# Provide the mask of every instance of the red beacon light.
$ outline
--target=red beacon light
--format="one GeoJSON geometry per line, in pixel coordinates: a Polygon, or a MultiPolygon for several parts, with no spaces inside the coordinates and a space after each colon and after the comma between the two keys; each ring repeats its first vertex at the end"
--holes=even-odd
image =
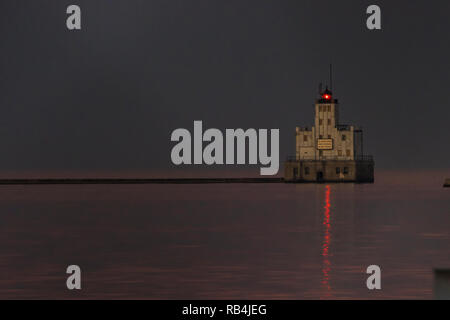
{"type": "Polygon", "coordinates": [[[319,93],[321,97],[321,99],[327,101],[327,102],[332,100],[332,93],[328,88],[328,87],[323,91],[321,90],[321,86],[319,86],[319,93]]]}

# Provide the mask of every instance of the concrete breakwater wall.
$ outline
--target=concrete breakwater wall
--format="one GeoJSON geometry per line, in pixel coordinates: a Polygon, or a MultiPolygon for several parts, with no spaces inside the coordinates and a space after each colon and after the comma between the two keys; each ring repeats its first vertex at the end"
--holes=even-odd
{"type": "Polygon", "coordinates": [[[0,185],[52,185],[60,184],[58,185],[71,184],[202,184],[225,183],[280,183],[284,182],[284,178],[168,178],[166,179],[150,178],[79,178],[51,178],[47,179],[0,179],[0,185]]]}
{"type": "Polygon", "coordinates": [[[238,183],[241,184],[270,183],[344,183],[363,183],[366,181],[350,180],[329,180],[325,181],[303,180],[286,180],[280,177],[273,177],[271,178],[57,178],[19,179],[0,179],[0,186],[3,185],[89,185],[98,184],[96,185],[107,184],[228,184],[238,183]]]}

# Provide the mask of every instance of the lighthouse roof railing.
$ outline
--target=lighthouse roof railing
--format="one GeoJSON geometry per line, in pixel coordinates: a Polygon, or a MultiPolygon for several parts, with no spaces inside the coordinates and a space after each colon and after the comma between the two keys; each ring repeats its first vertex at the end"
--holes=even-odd
{"type": "Polygon", "coordinates": [[[347,131],[351,130],[351,125],[345,124],[340,124],[336,125],[337,130],[340,131],[347,131]]]}
{"type": "Polygon", "coordinates": [[[303,157],[299,159],[295,156],[289,156],[286,158],[286,162],[310,161],[327,161],[340,160],[344,160],[355,161],[353,160],[360,161],[373,161],[373,156],[371,155],[358,155],[351,158],[353,159],[348,159],[348,157],[344,156],[323,156],[319,158],[320,157],[303,157]]]}
{"type": "Polygon", "coordinates": [[[323,104],[339,104],[338,99],[327,99],[321,98],[316,100],[316,103],[323,104]]]}
{"type": "Polygon", "coordinates": [[[312,127],[304,126],[302,127],[298,127],[296,128],[298,132],[299,131],[312,131],[312,127]]]}
{"type": "Polygon", "coordinates": [[[337,124],[336,127],[338,131],[350,131],[352,126],[353,128],[353,130],[356,131],[361,131],[362,129],[362,127],[360,126],[351,125],[347,124],[337,124]]]}

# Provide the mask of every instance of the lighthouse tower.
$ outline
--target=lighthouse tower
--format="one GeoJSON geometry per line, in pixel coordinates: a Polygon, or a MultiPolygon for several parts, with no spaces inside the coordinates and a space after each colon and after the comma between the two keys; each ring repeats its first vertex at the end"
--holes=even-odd
{"type": "Polygon", "coordinates": [[[319,89],[319,95],[315,102],[315,114],[314,127],[296,127],[296,136],[295,157],[289,157],[285,165],[285,180],[294,182],[309,181],[342,181],[373,182],[373,176],[374,164],[372,156],[363,155],[363,132],[361,128],[353,125],[341,124],[339,118],[339,104],[332,91],[327,86],[325,90],[319,89]]]}
{"type": "Polygon", "coordinates": [[[338,100],[333,97],[333,93],[327,87],[324,92],[319,92],[319,97],[316,101],[315,106],[315,124],[312,128],[304,127],[296,127],[296,160],[325,160],[329,159],[352,160],[360,158],[363,153],[363,148],[362,129],[358,127],[339,123],[339,105],[338,100]]]}

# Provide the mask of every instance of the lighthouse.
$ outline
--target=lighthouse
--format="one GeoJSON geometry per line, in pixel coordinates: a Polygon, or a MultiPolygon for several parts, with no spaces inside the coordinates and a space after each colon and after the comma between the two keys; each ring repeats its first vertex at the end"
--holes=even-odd
{"type": "Polygon", "coordinates": [[[296,127],[295,156],[289,157],[285,163],[285,182],[374,182],[374,161],[372,156],[363,154],[363,129],[355,125],[341,124],[339,117],[339,102],[334,96],[332,90],[327,87],[323,91],[320,85],[319,94],[314,104],[315,112],[314,127],[296,127]]]}

